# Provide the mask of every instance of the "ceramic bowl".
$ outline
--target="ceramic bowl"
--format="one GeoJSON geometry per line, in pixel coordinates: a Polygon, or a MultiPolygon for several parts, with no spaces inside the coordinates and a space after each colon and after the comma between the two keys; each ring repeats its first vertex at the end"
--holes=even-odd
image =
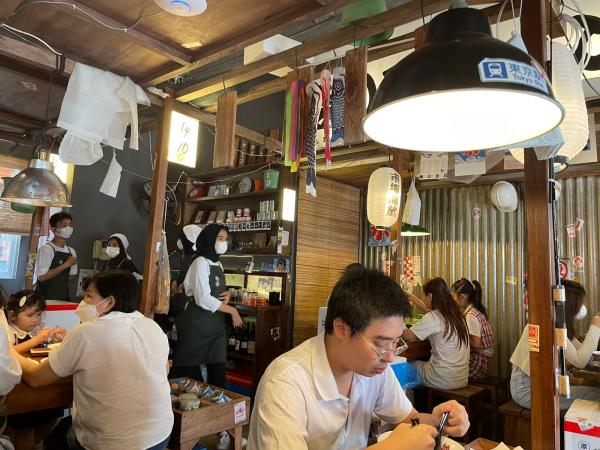
{"type": "MultiPolygon", "coordinates": [[[[441,450],[464,450],[464,446],[451,439],[447,437],[443,436],[442,441],[441,450]]],[[[386,439],[393,431],[389,431],[384,433],[383,433],[378,437],[377,442],[380,442],[386,439]]]]}

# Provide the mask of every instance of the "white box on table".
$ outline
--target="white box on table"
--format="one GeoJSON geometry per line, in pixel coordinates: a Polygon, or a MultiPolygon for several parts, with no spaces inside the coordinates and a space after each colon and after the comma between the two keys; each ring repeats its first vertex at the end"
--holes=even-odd
{"type": "Polygon", "coordinates": [[[600,402],[576,399],[565,415],[564,422],[564,436],[565,450],[600,450],[600,402]]]}

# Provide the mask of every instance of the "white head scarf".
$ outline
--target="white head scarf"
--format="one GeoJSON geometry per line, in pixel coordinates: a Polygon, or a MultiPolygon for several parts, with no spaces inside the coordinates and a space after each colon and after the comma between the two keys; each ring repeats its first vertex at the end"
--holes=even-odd
{"type": "Polygon", "coordinates": [[[130,255],[126,252],[129,246],[129,242],[127,238],[124,234],[118,233],[114,233],[107,239],[109,240],[112,238],[118,238],[121,242],[122,243],[125,250],[126,257],[130,260],[132,260],[131,259],[130,255]]]}
{"type": "Polygon", "coordinates": [[[196,245],[195,245],[197,238],[200,233],[202,229],[202,227],[198,225],[194,224],[190,224],[183,227],[183,232],[187,240],[193,243],[193,247],[192,247],[195,252],[196,249],[196,245]]]}

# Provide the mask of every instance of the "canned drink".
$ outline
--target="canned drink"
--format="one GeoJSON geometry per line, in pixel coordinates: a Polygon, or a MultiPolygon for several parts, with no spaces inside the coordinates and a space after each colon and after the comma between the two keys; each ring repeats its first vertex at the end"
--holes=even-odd
{"type": "Polygon", "coordinates": [[[212,388],[208,385],[202,385],[199,390],[198,395],[200,397],[210,400],[210,399],[214,392],[212,388]]]}
{"type": "Polygon", "coordinates": [[[179,395],[179,401],[180,409],[184,411],[190,411],[196,409],[200,407],[200,401],[195,394],[187,393],[179,395]]]}
{"type": "Polygon", "coordinates": [[[180,378],[175,381],[180,391],[187,393],[198,394],[200,387],[197,381],[187,378],[180,378]]]}
{"type": "Polygon", "coordinates": [[[229,398],[225,395],[223,391],[219,390],[216,390],[210,398],[210,402],[217,404],[221,403],[225,403],[229,401],[229,398]]]}

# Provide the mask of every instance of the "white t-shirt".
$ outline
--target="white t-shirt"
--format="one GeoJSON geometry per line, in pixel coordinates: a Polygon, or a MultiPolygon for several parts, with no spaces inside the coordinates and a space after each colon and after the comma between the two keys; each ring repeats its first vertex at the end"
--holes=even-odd
{"type": "Polygon", "coordinates": [[[121,449],[144,450],[165,440],[172,430],[173,416],[166,368],[169,349],[167,337],[156,323],[136,311],[132,313],[113,312],[92,321],[83,323],[72,330],[59,348],[49,354],[49,363],[53,371],[60,377],[73,376],[74,405],[73,410],[73,425],[77,439],[87,450],[121,449]]]}
{"type": "MultiPolygon", "coordinates": [[[[56,251],[69,253],[76,258],[77,256],[75,250],[69,246],[59,247],[50,242],[48,242],[38,249],[36,264],[36,277],[46,274],[49,270],[56,251]]],[[[78,272],[77,264],[70,267],[69,275],[76,275],[78,272]]]]}
{"type": "Polygon", "coordinates": [[[389,423],[401,423],[414,409],[389,366],[382,375],[370,377],[354,374],[350,399],[340,394],[327,359],[323,334],[319,334],[279,357],[269,365],[259,384],[251,417],[249,439],[247,450],[323,450],[327,449],[346,450],[364,449],[367,445],[368,433],[373,412],[389,423]]]}
{"type": "Polygon", "coordinates": [[[456,389],[468,385],[470,349],[468,344],[461,343],[457,335],[444,336],[444,321],[440,313],[434,310],[424,315],[420,321],[410,329],[420,340],[428,339],[432,348],[430,360],[424,364],[421,375],[425,384],[434,387],[446,389],[456,389]]]}
{"type": "Polygon", "coordinates": [[[0,395],[6,395],[20,382],[22,370],[20,365],[16,359],[9,353],[8,336],[8,325],[3,310],[0,309],[0,395]]]}
{"type": "Polygon", "coordinates": [[[193,297],[197,306],[214,313],[224,303],[212,296],[209,283],[210,271],[210,266],[218,266],[223,269],[221,262],[214,262],[201,256],[194,259],[187,272],[183,283],[186,296],[193,297]]]}
{"type": "MultiPolygon", "coordinates": [[[[567,362],[582,370],[590,361],[592,357],[592,352],[598,347],[598,343],[600,339],[600,328],[590,324],[585,340],[581,343],[575,338],[571,341],[567,341],[567,345],[566,358],[567,362]]],[[[520,368],[526,374],[530,377],[530,352],[528,334],[529,329],[528,324],[526,324],[519,341],[510,359],[511,364],[520,368]]]]}

